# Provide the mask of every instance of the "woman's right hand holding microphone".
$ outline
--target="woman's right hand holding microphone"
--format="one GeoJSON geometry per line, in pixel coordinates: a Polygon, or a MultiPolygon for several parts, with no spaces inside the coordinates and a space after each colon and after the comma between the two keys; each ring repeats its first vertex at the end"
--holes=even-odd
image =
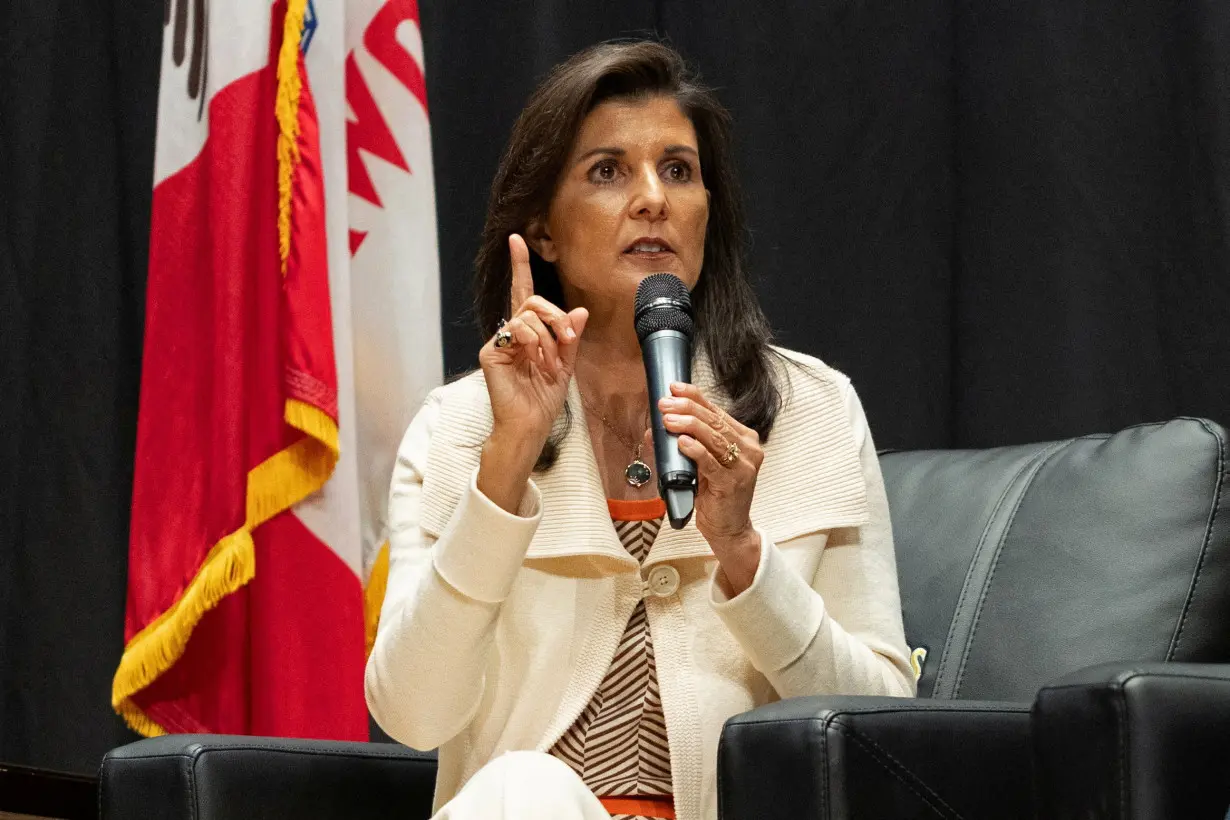
{"type": "Polygon", "coordinates": [[[579,307],[567,312],[534,293],[528,246],[520,235],[512,234],[509,239],[512,274],[511,297],[512,315],[502,329],[508,344],[498,346],[499,333],[484,345],[478,357],[484,374],[494,419],[492,433],[484,445],[477,480],[478,489],[501,508],[516,514],[528,479],[554,424],[564,405],[575,365],[580,340],[588,318],[588,310],[579,307]]]}

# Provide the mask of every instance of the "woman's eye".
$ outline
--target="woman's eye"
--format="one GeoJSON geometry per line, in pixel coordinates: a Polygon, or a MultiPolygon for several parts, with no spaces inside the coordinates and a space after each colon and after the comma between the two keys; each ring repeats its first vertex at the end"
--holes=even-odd
{"type": "Polygon", "coordinates": [[[690,165],[681,161],[676,161],[667,166],[666,171],[666,176],[668,180],[675,182],[685,182],[690,181],[692,171],[690,165]]]}
{"type": "Polygon", "coordinates": [[[618,170],[613,160],[605,160],[598,163],[591,169],[590,176],[596,182],[611,182],[615,180],[618,174],[618,170]]]}

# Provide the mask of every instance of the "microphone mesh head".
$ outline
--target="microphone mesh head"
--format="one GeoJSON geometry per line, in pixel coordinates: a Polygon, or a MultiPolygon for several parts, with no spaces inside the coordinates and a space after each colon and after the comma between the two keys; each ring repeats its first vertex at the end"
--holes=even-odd
{"type": "Polygon", "coordinates": [[[681,332],[691,339],[694,330],[690,294],[685,284],[677,277],[668,273],[654,273],[642,280],[638,286],[635,302],[635,323],[638,340],[643,341],[648,335],[661,330],[673,330],[681,332]]]}

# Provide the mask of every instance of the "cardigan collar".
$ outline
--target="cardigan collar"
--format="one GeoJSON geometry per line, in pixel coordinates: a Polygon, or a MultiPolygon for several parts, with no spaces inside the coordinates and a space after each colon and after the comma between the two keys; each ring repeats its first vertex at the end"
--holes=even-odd
{"type": "MultiPolygon", "coordinates": [[[[836,374],[818,361],[783,351],[792,364],[779,363],[784,401],[765,451],[751,512],[752,522],[778,544],[805,533],[864,524],[868,518],[865,482],[842,390],[836,374]]],[[[587,555],[627,563],[629,556],[612,527],[575,377],[570,383],[567,400],[573,424],[563,431],[563,416],[556,423],[555,433],[563,433],[556,462],[549,470],[532,477],[541,493],[543,515],[526,556],[528,560],[587,555]]],[[[431,441],[423,485],[421,519],[424,530],[438,537],[444,530],[478,464],[481,447],[492,427],[492,417],[481,372],[446,387],[437,426],[431,441]]],[[[681,530],[662,527],[645,564],[713,555],[709,546],[692,520],[681,530]]],[[[702,352],[694,358],[693,381],[716,404],[728,404],[713,380],[712,369],[702,352]]]]}

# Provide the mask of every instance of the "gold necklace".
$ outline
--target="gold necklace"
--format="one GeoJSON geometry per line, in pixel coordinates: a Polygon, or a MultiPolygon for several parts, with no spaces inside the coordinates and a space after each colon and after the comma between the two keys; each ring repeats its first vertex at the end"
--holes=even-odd
{"type": "MultiPolygon", "coordinates": [[[[631,487],[638,488],[649,482],[653,475],[651,468],[642,460],[643,436],[641,441],[634,442],[625,437],[622,432],[612,425],[604,414],[595,408],[585,397],[581,394],[582,403],[588,411],[599,418],[604,426],[622,443],[632,451],[632,459],[624,469],[623,473],[626,481],[631,487]]],[[[646,413],[646,428],[648,428],[648,407],[646,413]]]]}

